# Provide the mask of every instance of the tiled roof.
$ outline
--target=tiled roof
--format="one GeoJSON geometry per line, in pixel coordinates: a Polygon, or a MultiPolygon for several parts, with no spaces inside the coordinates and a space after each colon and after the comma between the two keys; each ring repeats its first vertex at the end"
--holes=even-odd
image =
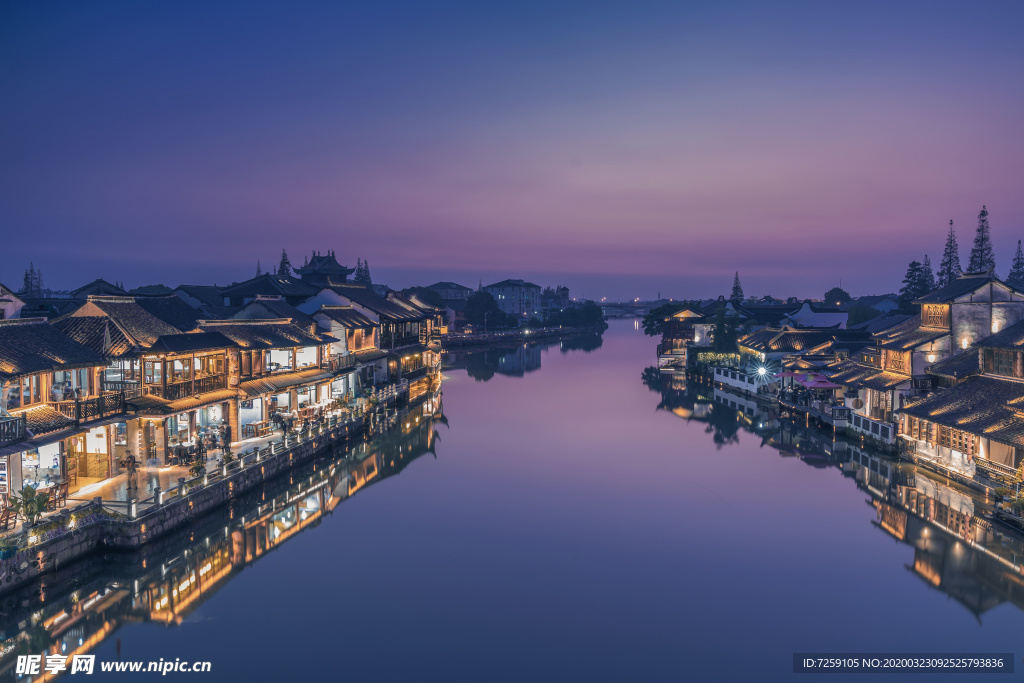
{"type": "Polygon", "coordinates": [[[201,332],[197,333],[170,335],[161,337],[147,350],[153,352],[181,353],[232,347],[237,346],[232,340],[219,332],[201,332]]]}
{"type": "Polygon", "coordinates": [[[878,368],[860,365],[855,363],[850,363],[835,374],[831,375],[830,380],[834,383],[852,387],[858,387],[863,386],[862,381],[880,372],[878,368]]]}
{"type": "Polygon", "coordinates": [[[41,405],[29,409],[21,413],[26,419],[26,429],[35,436],[61,430],[75,425],[75,421],[67,417],[48,405],[41,405]]]}
{"type": "Polygon", "coordinates": [[[315,321],[310,315],[303,312],[279,298],[259,298],[250,302],[230,317],[237,319],[280,319],[287,318],[303,327],[308,327],[314,325],[315,321]]]}
{"type": "Polygon", "coordinates": [[[286,374],[273,375],[242,382],[238,388],[248,396],[254,396],[271,393],[277,393],[290,388],[323,381],[333,378],[334,373],[316,368],[286,374]]]}
{"type": "Polygon", "coordinates": [[[338,263],[333,252],[329,252],[325,255],[314,253],[308,262],[301,267],[294,268],[295,272],[303,276],[316,275],[326,275],[339,276],[342,280],[350,274],[356,269],[346,267],[338,263]]]}
{"type": "Polygon", "coordinates": [[[314,315],[320,314],[324,315],[333,321],[347,328],[371,328],[375,326],[375,322],[350,306],[322,306],[314,315]]]}
{"type": "Polygon", "coordinates": [[[249,349],[278,349],[314,346],[324,344],[338,340],[328,335],[318,334],[314,337],[304,330],[286,320],[277,320],[239,321],[232,320],[228,321],[205,321],[200,328],[205,332],[219,332],[241,347],[249,349]]]}
{"type": "Polygon", "coordinates": [[[977,346],[972,346],[967,349],[940,361],[933,363],[926,369],[926,373],[946,377],[963,379],[968,376],[980,373],[979,355],[977,346]]]}
{"type": "Polygon", "coordinates": [[[399,302],[386,299],[379,296],[366,286],[353,284],[331,286],[332,291],[360,306],[371,311],[387,322],[410,322],[422,320],[426,317],[424,313],[407,305],[403,305],[399,302]]]}
{"type": "Polygon", "coordinates": [[[864,330],[872,334],[878,334],[897,325],[905,322],[911,318],[919,318],[915,316],[896,314],[898,315],[878,316],[867,321],[849,327],[848,329],[864,330]]]}
{"type": "Polygon", "coordinates": [[[999,332],[978,341],[975,345],[983,347],[1008,348],[1013,348],[1024,346],[1024,321],[1020,321],[1005,328],[999,332]]]}
{"type": "Polygon", "coordinates": [[[246,281],[222,288],[223,297],[238,298],[253,298],[260,294],[267,295],[281,295],[287,297],[307,297],[315,295],[319,288],[291,276],[281,276],[274,274],[264,274],[246,281]]]}
{"type": "Polygon", "coordinates": [[[485,286],[484,289],[499,288],[503,288],[524,287],[528,288],[541,289],[538,285],[519,279],[508,279],[485,286]]]}
{"type": "Polygon", "coordinates": [[[911,381],[909,376],[899,374],[887,371],[882,371],[859,380],[863,386],[873,389],[882,390],[889,389],[911,381]]]}
{"type": "Polygon", "coordinates": [[[120,327],[127,337],[143,350],[155,342],[160,336],[177,334],[181,331],[169,323],[162,320],[154,315],[137,303],[134,297],[97,297],[93,296],[79,311],[87,315],[93,305],[105,314],[120,327]]]}
{"type": "Polygon", "coordinates": [[[908,350],[943,337],[948,335],[949,331],[920,328],[901,336],[892,338],[886,341],[878,341],[881,348],[901,350],[908,350]]]}
{"type": "Polygon", "coordinates": [[[867,339],[868,335],[861,331],[852,331],[832,329],[824,330],[763,329],[754,332],[744,337],[739,341],[741,345],[756,351],[765,352],[801,352],[819,348],[838,340],[848,341],[863,340],[867,339]]]}
{"type": "Polygon", "coordinates": [[[377,349],[369,349],[365,350],[357,351],[353,353],[359,362],[364,363],[375,361],[387,357],[388,353],[389,352],[377,349]]]}
{"type": "Polygon", "coordinates": [[[53,322],[53,326],[77,341],[96,352],[110,358],[118,358],[132,353],[135,348],[134,342],[127,337],[118,326],[105,316],[78,316],[62,318],[53,322]],[[108,332],[109,334],[109,346],[105,346],[108,332]]]}
{"type": "Polygon", "coordinates": [[[1024,383],[998,379],[982,375],[972,377],[951,387],[932,394],[924,399],[902,408],[897,412],[992,439],[1007,445],[1024,447],[1024,383]]]}
{"type": "Polygon", "coordinates": [[[62,368],[84,367],[105,365],[104,359],[95,351],[71,338],[59,329],[41,320],[14,319],[0,322],[0,379],[10,379],[20,375],[50,371],[62,368]]]}
{"type": "Polygon", "coordinates": [[[182,332],[190,332],[196,329],[198,321],[206,317],[197,310],[193,308],[176,295],[169,296],[137,297],[135,300],[138,305],[157,318],[167,323],[182,332]]]}
{"type": "Polygon", "coordinates": [[[102,279],[97,279],[70,292],[77,298],[83,299],[90,295],[100,295],[121,296],[127,294],[124,290],[102,279]]]}
{"type": "Polygon", "coordinates": [[[947,303],[972,292],[990,283],[998,283],[1022,294],[1023,292],[999,280],[993,274],[967,274],[940,288],[935,290],[915,301],[915,303],[947,303]]]}
{"type": "Polygon", "coordinates": [[[181,285],[174,291],[182,291],[187,295],[209,306],[223,306],[224,296],[220,287],[204,285],[181,285]]]}
{"type": "Polygon", "coordinates": [[[225,389],[171,401],[154,395],[145,395],[130,399],[126,399],[126,403],[136,411],[146,413],[173,414],[195,409],[203,406],[221,402],[237,397],[238,393],[235,389],[225,389]]]}

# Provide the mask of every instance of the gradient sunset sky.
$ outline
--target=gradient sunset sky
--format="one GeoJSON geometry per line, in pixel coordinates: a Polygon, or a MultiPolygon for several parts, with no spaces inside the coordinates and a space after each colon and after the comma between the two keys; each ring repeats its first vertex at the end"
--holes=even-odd
{"type": "Polygon", "coordinates": [[[513,276],[569,285],[575,295],[599,298],[707,297],[727,293],[737,269],[748,294],[817,296],[840,281],[855,295],[897,290],[908,261],[928,254],[937,266],[948,220],[955,220],[965,265],[979,209],[987,204],[1002,277],[1024,229],[1024,2],[601,3],[597,2],[15,2],[0,6],[0,281],[16,289],[30,260],[42,268],[48,287],[74,287],[97,277],[138,285],[238,282],[277,262],[282,246],[298,264],[312,249],[335,249],[343,264],[367,257],[375,280],[399,287],[450,279],[470,286],[513,276]]]}

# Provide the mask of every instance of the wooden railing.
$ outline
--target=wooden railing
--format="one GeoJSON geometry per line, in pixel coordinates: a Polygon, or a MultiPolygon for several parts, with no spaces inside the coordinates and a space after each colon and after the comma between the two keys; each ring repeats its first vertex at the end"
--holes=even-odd
{"type": "Polygon", "coordinates": [[[357,361],[355,356],[351,354],[343,356],[333,356],[326,359],[322,365],[323,369],[327,370],[331,372],[336,372],[356,366],[357,361]]]}
{"type": "Polygon", "coordinates": [[[119,414],[125,411],[125,396],[121,393],[108,392],[100,396],[82,399],[48,402],[48,405],[63,415],[80,423],[103,418],[119,414]]]}
{"type": "Polygon", "coordinates": [[[227,385],[226,375],[213,375],[180,382],[168,383],[165,388],[158,385],[149,385],[150,393],[168,400],[176,400],[214,391],[225,389],[227,385]]]}
{"type": "Polygon", "coordinates": [[[4,445],[18,441],[26,437],[26,422],[24,416],[16,416],[0,417],[0,445],[4,445]]]}

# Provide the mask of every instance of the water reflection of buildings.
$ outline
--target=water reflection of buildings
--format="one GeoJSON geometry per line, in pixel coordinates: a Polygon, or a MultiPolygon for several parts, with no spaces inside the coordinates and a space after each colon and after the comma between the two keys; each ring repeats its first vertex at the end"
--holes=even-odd
{"type": "Polygon", "coordinates": [[[523,343],[509,344],[472,349],[452,349],[445,352],[443,364],[445,370],[466,369],[467,375],[479,381],[488,381],[496,374],[513,377],[522,377],[541,368],[542,351],[557,346],[562,353],[578,350],[588,352],[599,348],[602,344],[602,336],[597,331],[569,336],[563,339],[550,339],[523,343]]]}
{"type": "MultiPolygon", "coordinates": [[[[59,576],[48,576],[44,582],[8,596],[0,605],[4,618],[4,629],[0,636],[0,677],[15,681],[14,667],[17,654],[61,654],[67,656],[88,653],[125,623],[138,622],[179,623],[229,581],[235,573],[308,528],[316,526],[343,501],[368,486],[400,473],[411,463],[427,453],[434,454],[438,424],[447,424],[438,395],[405,415],[394,429],[369,441],[295,471],[291,476],[268,482],[264,489],[201,521],[194,527],[130,555],[88,558],[61,573],[77,578],[62,582],[59,576]]],[[[33,678],[17,676],[17,680],[44,681],[53,677],[45,674],[33,678]]]]}
{"type": "Polygon", "coordinates": [[[807,464],[824,469],[835,468],[856,484],[876,511],[875,526],[913,549],[913,560],[906,568],[934,588],[952,597],[978,617],[1006,601],[1024,610],[1024,536],[991,520],[989,504],[975,493],[952,484],[927,471],[860,446],[860,441],[847,441],[828,432],[780,418],[772,407],[698,382],[687,384],[686,376],[660,373],[653,367],[644,370],[642,382],[662,396],[658,407],[686,419],[704,422],[718,447],[738,441],[741,432],[748,432],[786,457],[797,457],[807,464]]]}

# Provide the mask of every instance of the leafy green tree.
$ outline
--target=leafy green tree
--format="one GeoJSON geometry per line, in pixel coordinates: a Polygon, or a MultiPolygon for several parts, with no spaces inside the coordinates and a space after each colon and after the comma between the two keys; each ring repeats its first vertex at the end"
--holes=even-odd
{"type": "Polygon", "coordinates": [[[663,324],[665,320],[686,307],[686,302],[672,302],[656,307],[643,317],[642,322],[644,333],[648,336],[659,336],[663,334],[663,324]]]}
{"type": "Polygon", "coordinates": [[[721,306],[717,309],[711,332],[713,351],[725,353],[734,353],[738,351],[738,321],[736,317],[728,314],[725,306],[721,306]]]}
{"type": "Polygon", "coordinates": [[[948,232],[945,244],[943,256],[937,276],[937,286],[942,287],[954,281],[960,277],[961,270],[958,245],[954,229],[954,224],[950,219],[948,232]]]}
{"type": "Polygon", "coordinates": [[[466,299],[465,315],[466,319],[476,330],[481,331],[485,328],[489,330],[505,328],[516,325],[516,321],[513,317],[510,324],[509,317],[501,310],[493,296],[485,291],[480,291],[473,294],[466,299]]]}
{"type": "Polygon", "coordinates": [[[570,306],[558,312],[551,313],[547,318],[547,326],[555,326],[578,327],[599,325],[604,322],[604,315],[599,305],[592,301],[587,301],[581,305],[570,306]]]}
{"type": "Polygon", "coordinates": [[[851,299],[850,294],[840,287],[834,287],[825,293],[823,301],[828,304],[833,305],[841,305],[849,303],[851,299]]]}
{"type": "Polygon", "coordinates": [[[968,272],[985,272],[995,267],[994,252],[991,239],[987,208],[984,205],[978,217],[978,225],[969,261],[968,272]]]}
{"type": "Polygon", "coordinates": [[[1022,245],[1021,240],[1018,240],[1016,252],[1012,262],[1011,269],[1006,281],[1009,284],[1020,289],[1024,289],[1024,252],[1022,252],[1022,245]]]}
{"type": "Polygon", "coordinates": [[[741,302],[744,298],[744,294],[737,271],[736,271],[730,297],[730,300],[734,302],[741,302]]]}

